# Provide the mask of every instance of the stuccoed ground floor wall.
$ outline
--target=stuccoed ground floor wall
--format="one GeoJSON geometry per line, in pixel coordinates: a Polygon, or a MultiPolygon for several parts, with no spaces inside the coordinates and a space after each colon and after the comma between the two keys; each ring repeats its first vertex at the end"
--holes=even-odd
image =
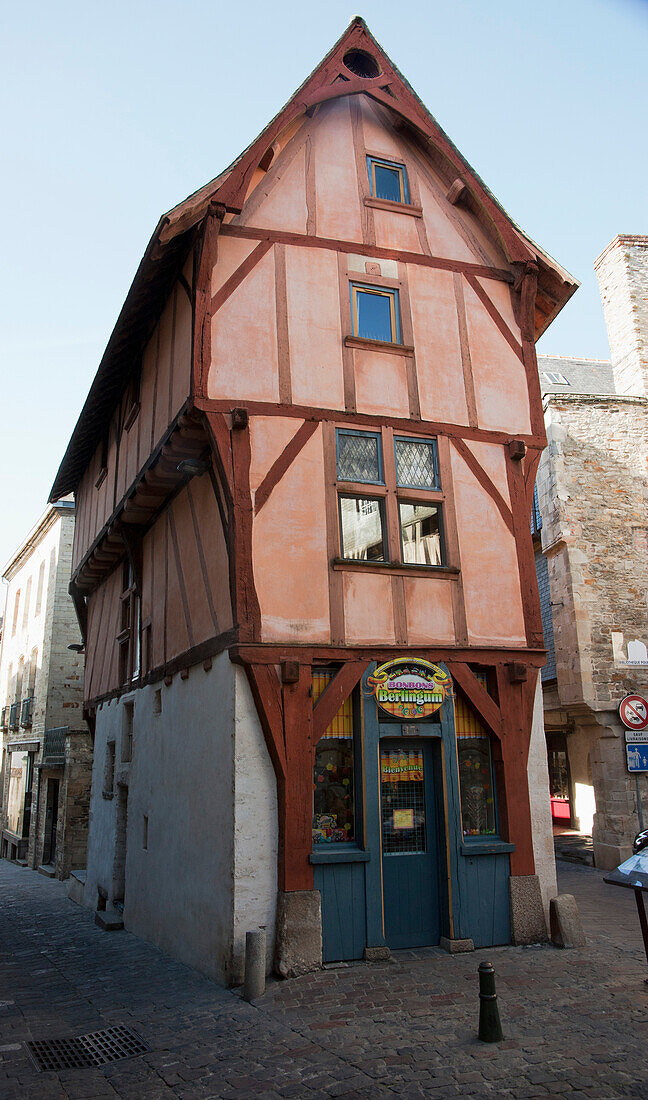
{"type": "Polygon", "coordinates": [[[543,700],[540,679],[538,674],[534,703],[533,718],[527,769],[535,866],[539,881],[546,918],[549,914],[549,900],[557,895],[555,857],[549,791],[549,780],[544,721],[543,700]]]}
{"type": "Polygon", "coordinates": [[[124,927],[155,943],[179,959],[230,985],[242,980],[245,933],[265,926],[268,938],[268,970],[273,956],[276,896],[277,834],[276,787],[274,774],[245,674],[224,655],[175,676],[170,684],[151,685],[102,705],[97,711],[87,869],[84,902],[94,909],[104,898],[109,906],[123,894],[124,927]],[[132,707],[132,754],[126,743],[132,707]]]}

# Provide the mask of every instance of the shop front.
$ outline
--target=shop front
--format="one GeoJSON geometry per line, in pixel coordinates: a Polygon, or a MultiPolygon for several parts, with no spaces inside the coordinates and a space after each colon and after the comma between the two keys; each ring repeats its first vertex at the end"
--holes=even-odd
{"type": "MultiPolygon", "coordinates": [[[[442,944],[450,950],[509,943],[509,855],[515,847],[500,838],[494,755],[489,734],[455,687],[445,665],[404,657],[367,669],[358,689],[344,704],[315,748],[313,842],[314,884],[322,899],[323,962],[376,956],[395,950],[442,944]]],[[[315,671],[313,698],[318,700],[334,671],[315,671]]]]}

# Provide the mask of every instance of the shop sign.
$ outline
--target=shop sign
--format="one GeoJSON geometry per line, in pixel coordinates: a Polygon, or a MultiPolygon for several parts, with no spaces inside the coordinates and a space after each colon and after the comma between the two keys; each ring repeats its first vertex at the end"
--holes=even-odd
{"type": "Polygon", "coordinates": [[[371,694],[375,695],[379,707],[391,716],[407,720],[422,720],[436,712],[452,693],[452,682],[450,676],[439,667],[421,659],[412,659],[403,657],[386,663],[376,668],[373,674],[366,679],[371,694]]]}

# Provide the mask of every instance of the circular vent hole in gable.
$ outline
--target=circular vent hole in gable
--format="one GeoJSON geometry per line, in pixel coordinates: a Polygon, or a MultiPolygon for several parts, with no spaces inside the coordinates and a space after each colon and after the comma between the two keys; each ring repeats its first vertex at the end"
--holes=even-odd
{"type": "Polygon", "coordinates": [[[380,75],[381,70],[375,58],[364,50],[356,49],[348,51],[344,56],[343,61],[344,65],[353,73],[357,76],[368,79],[374,78],[380,75]]]}

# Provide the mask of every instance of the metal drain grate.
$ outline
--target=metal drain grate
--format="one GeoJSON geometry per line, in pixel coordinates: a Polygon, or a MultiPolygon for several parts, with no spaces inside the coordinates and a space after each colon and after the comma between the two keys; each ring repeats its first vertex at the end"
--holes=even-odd
{"type": "Polygon", "coordinates": [[[128,1058],[145,1053],[149,1048],[131,1028],[121,1025],[84,1035],[70,1038],[26,1042],[26,1046],[39,1071],[55,1071],[66,1069],[98,1066],[124,1058],[128,1058]]]}

